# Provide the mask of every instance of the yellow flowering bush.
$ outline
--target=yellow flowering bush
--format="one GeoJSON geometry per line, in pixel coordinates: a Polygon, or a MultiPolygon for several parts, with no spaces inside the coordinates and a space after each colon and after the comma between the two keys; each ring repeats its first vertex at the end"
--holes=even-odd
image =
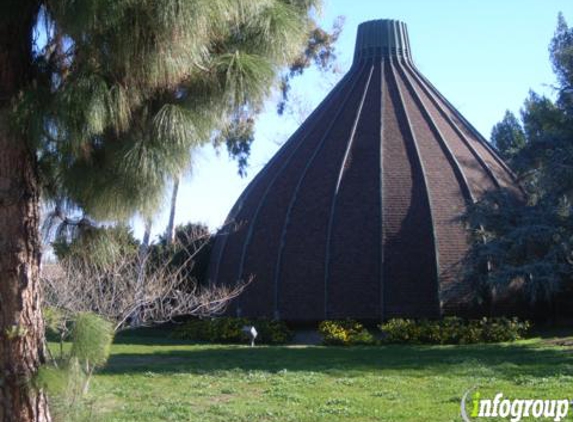
{"type": "Polygon", "coordinates": [[[375,340],[371,333],[360,323],[352,320],[344,320],[340,321],[329,320],[319,323],[319,332],[322,336],[323,340],[321,341],[326,345],[340,345],[344,346],[353,345],[367,345],[374,344],[375,340]]]}
{"type": "Polygon", "coordinates": [[[378,326],[383,334],[383,341],[387,343],[432,344],[466,344],[514,341],[522,338],[530,328],[530,323],[516,318],[484,318],[477,320],[467,320],[457,317],[446,317],[440,320],[434,320],[392,319],[378,326]]]}

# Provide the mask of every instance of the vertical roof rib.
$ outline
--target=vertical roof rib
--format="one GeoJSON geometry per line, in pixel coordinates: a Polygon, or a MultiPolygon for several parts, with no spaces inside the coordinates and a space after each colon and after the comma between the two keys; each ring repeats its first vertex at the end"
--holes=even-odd
{"type": "Polygon", "coordinates": [[[231,311],[245,316],[279,318],[294,321],[315,321],[327,318],[353,318],[365,320],[379,320],[391,317],[435,317],[445,313],[463,310],[465,297],[444,294],[455,283],[459,283],[459,265],[468,248],[466,231],[459,218],[467,206],[489,189],[500,187],[521,194],[514,175],[492,148],[467,121],[424,77],[413,64],[406,24],[393,20],[368,21],[359,26],[353,65],[347,74],[249,185],[230,212],[227,223],[233,228],[221,232],[215,242],[210,269],[211,282],[231,284],[254,275],[254,281],[231,307],[231,311]]]}

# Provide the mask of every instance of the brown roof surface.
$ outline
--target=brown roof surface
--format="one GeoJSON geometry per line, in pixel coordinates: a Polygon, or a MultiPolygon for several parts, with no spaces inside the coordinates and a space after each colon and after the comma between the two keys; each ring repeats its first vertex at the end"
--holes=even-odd
{"type": "Polygon", "coordinates": [[[354,64],[347,74],[247,187],[229,214],[225,228],[218,234],[211,259],[210,278],[214,283],[232,283],[254,276],[254,280],[232,306],[232,312],[251,317],[276,317],[292,321],[315,321],[337,318],[377,320],[393,317],[437,317],[443,312],[455,312],[463,307],[463,290],[444,301],[443,293],[455,280],[460,261],[467,249],[467,233],[458,218],[467,205],[491,188],[504,187],[520,193],[514,176],[488,143],[420,73],[412,63],[405,23],[389,20],[364,22],[359,26],[354,64]]]}

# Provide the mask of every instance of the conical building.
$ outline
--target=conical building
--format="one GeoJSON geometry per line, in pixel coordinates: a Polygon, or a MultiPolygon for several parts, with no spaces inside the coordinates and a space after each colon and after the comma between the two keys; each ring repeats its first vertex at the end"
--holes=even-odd
{"type": "Polygon", "coordinates": [[[230,312],[241,316],[278,318],[290,321],[308,322],[339,318],[378,320],[396,317],[436,317],[446,313],[463,313],[468,291],[456,281],[459,264],[468,247],[467,231],[459,218],[466,206],[489,189],[501,187],[520,192],[512,173],[487,142],[416,68],[412,61],[406,25],[394,20],[375,20],[359,25],[353,65],[345,76],[247,187],[229,214],[226,226],[217,236],[211,257],[210,278],[213,283],[232,283],[254,277],[244,293],[233,302],[230,312]]]}

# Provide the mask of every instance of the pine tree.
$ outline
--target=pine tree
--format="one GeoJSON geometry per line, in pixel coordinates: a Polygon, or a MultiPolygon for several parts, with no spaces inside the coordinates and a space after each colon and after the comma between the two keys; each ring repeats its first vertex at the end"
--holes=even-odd
{"type": "Polygon", "coordinates": [[[307,54],[308,35],[317,28],[310,18],[315,0],[7,0],[0,3],[0,219],[2,252],[0,256],[0,422],[50,421],[45,394],[30,387],[30,382],[44,358],[40,287],[38,283],[40,244],[38,232],[39,198],[72,205],[96,219],[111,220],[126,218],[137,212],[150,216],[161,201],[166,183],[187,166],[189,148],[210,139],[214,130],[257,114],[282,69],[307,54]]]}
{"type": "Polygon", "coordinates": [[[499,153],[505,160],[510,161],[525,145],[525,135],[520,123],[513,113],[511,111],[507,110],[502,121],[498,123],[493,127],[491,135],[491,141],[499,153]]]}

